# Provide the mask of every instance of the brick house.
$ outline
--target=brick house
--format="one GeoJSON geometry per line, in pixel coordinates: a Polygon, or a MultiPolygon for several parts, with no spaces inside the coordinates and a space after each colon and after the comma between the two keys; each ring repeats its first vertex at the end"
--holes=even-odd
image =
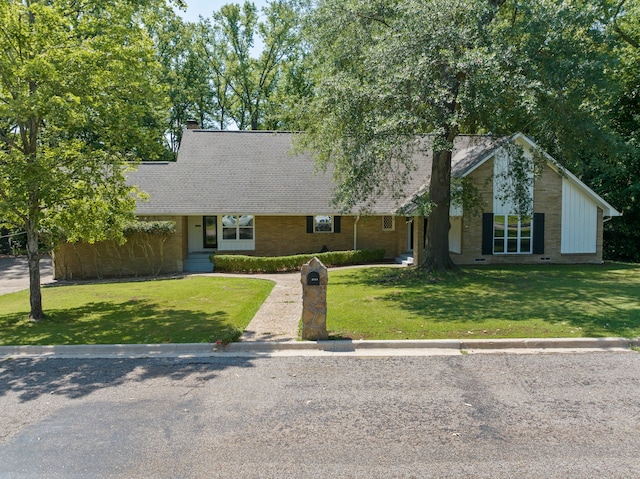
{"type": "MultiPolygon", "coordinates": [[[[138,202],[136,214],[143,220],[171,220],[176,222],[176,232],[162,242],[162,263],[155,268],[160,272],[211,270],[208,256],[212,253],[270,256],[317,252],[322,250],[383,249],[390,260],[405,253],[419,263],[423,254],[425,223],[414,204],[417,194],[428,186],[431,167],[430,152],[414,154],[415,169],[404,188],[405,194],[402,198],[382,197],[364,214],[344,214],[333,204],[334,186],[330,172],[317,172],[312,155],[291,153],[292,133],[256,131],[217,131],[192,128],[185,130],[177,162],[146,162],[128,176],[129,182],[149,194],[149,200],[138,202]]],[[[467,179],[478,192],[482,212],[463,211],[460,206],[451,206],[450,247],[452,258],[457,264],[492,263],[553,263],[602,262],[602,221],[621,214],[573,175],[537,148],[534,142],[521,133],[506,139],[483,136],[460,136],[454,146],[453,176],[467,179]],[[517,215],[509,198],[500,198],[510,161],[507,144],[518,145],[525,160],[543,157],[541,174],[531,178],[529,193],[533,202],[533,214],[522,217],[517,215]]],[[[112,245],[64,244],[55,253],[55,273],[58,278],[143,274],[145,270],[132,266],[144,254],[130,245],[128,257],[112,245]]],[[[149,251],[143,251],[149,263],[149,251]]]]}

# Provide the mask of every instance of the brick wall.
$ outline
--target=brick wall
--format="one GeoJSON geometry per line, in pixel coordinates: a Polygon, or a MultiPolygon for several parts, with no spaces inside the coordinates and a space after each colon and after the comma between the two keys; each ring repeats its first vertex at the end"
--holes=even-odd
{"type": "MultiPolygon", "coordinates": [[[[511,255],[507,254],[493,255],[482,255],[481,251],[482,239],[482,215],[473,216],[466,212],[463,218],[462,237],[462,254],[451,254],[453,261],[458,264],[510,264],[533,263],[602,263],[602,245],[603,241],[602,210],[598,209],[597,251],[595,254],[561,254],[562,188],[562,176],[546,165],[540,177],[536,178],[534,186],[534,213],[545,213],[545,229],[544,254],[538,255],[511,255]]],[[[493,161],[489,160],[469,175],[478,190],[485,212],[491,212],[493,208],[493,161]]]]}
{"type": "MultiPolygon", "coordinates": [[[[257,216],[255,220],[255,251],[224,251],[223,254],[245,254],[255,256],[278,256],[307,253],[320,252],[325,246],[330,251],[347,250],[352,250],[354,246],[354,223],[356,218],[352,216],[342,216],[340,233],[307,233],[306,216],[257,216]]],[[[360,217],[357,224],[357,249],[385,249],[385,257],[392,258],[403,252],[406,246],[406,223],[404,217],[396,217],[395,231],[382,231],[382,216],[360,217]]]]}
{"type": "Polygon", "coordinates": [[[176,221],[176,232],[168,237],[163,242],[160,237],[136,234],[129,238],[125,244],[120,245],[113,241],[98,242],[94,244],[78,243],[64,243],[58,246],[54,252],[54,278],[59,279],[85,279],[92,278],[125,277],[171,273],[183,271],[183,260],[186,256],[186,219],[179,217],[155,217],[150,219],[157,221],[176,221]]]}

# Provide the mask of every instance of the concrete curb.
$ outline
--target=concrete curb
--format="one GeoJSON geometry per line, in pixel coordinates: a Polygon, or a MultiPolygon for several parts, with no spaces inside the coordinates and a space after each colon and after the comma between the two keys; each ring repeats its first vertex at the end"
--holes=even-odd
{"type": "Polygon", "coordinates": [[[189,343],[187,344],[151,344],[147,345],[133,344],[101,345],[63,345],[41,346],[0,346],[0,357],[10,358],[21,357],[64,358],[137,358],[164,357],[204,357],[209,356],[214,352],[215,344],[207,343],[189,343]]]}
{"type": "Polygon", "coordinates": [[[595,351],[629,351],[633,348],[640,348],[640,339],[612,338],[557,338],[541,339],[531,338],[527,339],[457,340],[405,340],[393,341],[335,340],[321,341],[245,342],[231,343],[225,346],[210,343],[160,344],[141,345],[135,344],[109,345],[10,346],[0,346],[0,358],[23,358],[27,357],[44,358],[102,358],[106,359],[121,358],[178,358],[254,356],[258,357],[281,356],[343,355],[394,356],[448,354],[460,354],[464,352],[545,352],[561,352],[594,350],[595,351]]]}
{"type": "Polygon", "coordinates": [[[633,346],[637,346],[640,341],[640,337],[634,340],[612,337],[614,338],[554,338],[538,339],[534,338],[528,339],[506,339],[484,340],[460,340],[460,346],[462,350],[481,349],[560,349],[571,349],[582,348],[597,349],[620,348],[629,349],[633,346]]]}

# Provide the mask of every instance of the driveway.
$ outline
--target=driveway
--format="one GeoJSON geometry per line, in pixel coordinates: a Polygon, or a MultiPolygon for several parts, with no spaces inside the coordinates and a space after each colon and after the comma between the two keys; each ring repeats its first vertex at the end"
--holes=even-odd
{"type": "MultiPolygon", "coordinates": [[[[20,256],[16,257],[10,256],[0,256],[0,295],[27,289],[29,288],[29,280],[28,265],[26,256],[20,256]]],[[[52,259],[47,256],[42,258],[40,264],[41,284],[53,282],[53,278],[52,259]]]]}

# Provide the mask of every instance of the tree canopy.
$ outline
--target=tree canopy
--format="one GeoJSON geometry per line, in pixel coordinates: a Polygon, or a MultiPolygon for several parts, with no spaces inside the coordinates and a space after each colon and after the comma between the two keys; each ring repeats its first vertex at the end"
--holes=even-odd
{"type": "Polygon", "coordinates": [[[448,251],[451,156],[453,141],[461,133],[509,134],[518,131],[531,134],[560,158],[579,156],[598,139],[604,137],[612,81],[605,73],[612,63],[607,29],[601,25],[605,14],[599,1],[559,2],[548,0],[521,2],[509,0],[373,0],[321,0],[312,14],[308,30],[313,46],[312,56],[315,60],[316,84],[302,145],[316,152],[322,164],[333,164],[339,186],[337,198],[347,209],[387,191],[398,191],[413,168],[410,158],[416,136],[430,134],[433,142],[433,168],[428,196],[431,206],[427,230],[426,267],[446,270],[453,267],[448,251]]]}
{"type": "Polygon", "coordinates": [[[142,11],[154,5],[149,1],[117,0],[87,0],[83,2],[68,0],[6,0],[0,4],[0,183],[0,218],[4,224],[22,228],[26,231],[31,287],[31,318],[40,320],[43,316],[39,279],[39,243],[45,240],[50,244],[60,238],[92,242],[111,236],[121,235],[124,222],[132,216],[135,200],[123,177],[127,162],[142,158],[149,159],[162,155],[166,150],[163,140],[165,102],[162,90],[155,80],[157,67],[151,41],[142,23],[142,11]]]}
{"type": "Polygon", "coordinates": [[[300,99],[309,95],[310,90],[300,29],[304,2],[297,0],[274,0],[260,11],[249,1],[224,5],[209,18],[202,18],[196,23],[184,22],[176,15],[168,15],[150,27],[157,46],[159,60],[162,65],[162,82],[169,90],[171,102],[169,134],[173,151],[177,151],[183,129],[188,119],[196,119],[202,128],[273,129],[291,129],[297,126],[296,108],[300,99]]]}

